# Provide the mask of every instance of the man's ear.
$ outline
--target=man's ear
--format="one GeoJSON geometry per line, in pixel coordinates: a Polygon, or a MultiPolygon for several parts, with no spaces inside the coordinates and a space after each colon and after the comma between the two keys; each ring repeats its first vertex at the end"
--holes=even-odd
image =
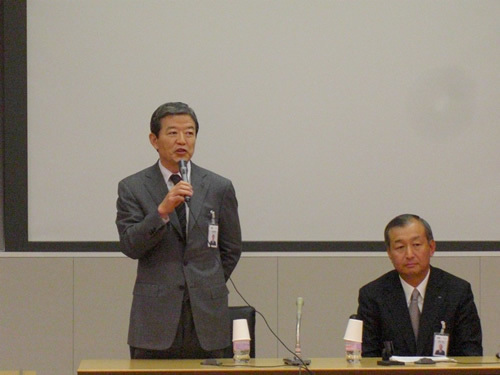
{"type": "Polygon", "coordinates": [[[392,254],[390,248],[390,246],[386,246],[386,251],[389,258],[392,263],[392,254]]]}
{"type": "Polygon", "coordinates": [[[434,240],[430,240],[432,241],[429,241],[429,245],[431,250],[430,252],[430,255],[433,256],[436,249],[436,244],[434,240]]]}
{"type": "Polygon", "coordinates": [[[150,142],[154,148],[158,151],[157,140],[157,138],[155,134],[150,132],[149,137],[150,142]]]}

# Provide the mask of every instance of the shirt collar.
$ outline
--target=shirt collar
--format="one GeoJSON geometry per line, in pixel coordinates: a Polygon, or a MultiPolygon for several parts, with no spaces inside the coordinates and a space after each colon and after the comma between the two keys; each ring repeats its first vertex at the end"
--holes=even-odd
{"type": "MultiPolygon", "coordinates": [[[[411,296],[415,288],[402,279],[401,276],[399,276],[405,295],[407,303],[409,304],[411,300],[411,296]]],[[[425,299],[425,295],[426,287],[428,283],[430,272],[430,268],[425,277],[420,284],[416,287],[418,290],[423,301],[425,299]]]]}
{"type": "MultiPolygon", "coordinates": [[[[180,174],[180,172],[178,173],[173,173],[162,165],[161,160],[158,160],[158,163],[159,167],[164,179],[168,187],[170,184],[170,179],[171,175],[176,174],[182,177],[180,174]]],[[[191,162],[189,160],[187,163],[187,173],[190,179],[191,162]]]]}

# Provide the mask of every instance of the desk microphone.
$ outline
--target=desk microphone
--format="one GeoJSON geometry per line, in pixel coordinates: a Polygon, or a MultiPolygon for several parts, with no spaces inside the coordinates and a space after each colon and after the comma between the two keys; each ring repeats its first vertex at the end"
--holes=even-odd
{"type": "Polygon", "coordinates": [[[384,341],[384,348],[382,351],[382,360],[377,361],[378,366],[379,365],[386,366],[401,365],[405,365],[405,363],[400,361],[392,360],[390,359],[394,352],[394,346],[392,341],[384,341]]]}
{"type": "Polygon", "coordinates": [[[301,348],[300,343],[300,327],[301,323],[302,307],[304,302],[302,297],[298,297],[296,302],[297,308],[297,314],[296,333],[296,337],[295,356],[292,358],[285,358],[284,360],[285,364],[290,365],[296,366],[309,365],[311,362],[311,360],[302,358],[301,348]]]}
{"type": "MultiPolygon", "coordinates": [[[[183,181],[190,183],[189,178],[189,176],[187,170],[187,163],[185,160],[181,159],[178,163],[181,176],[183,181]]],[[[191,197],[189,196],[185,196],[184,198],[187,203],[189,203],[191,197]]]]}

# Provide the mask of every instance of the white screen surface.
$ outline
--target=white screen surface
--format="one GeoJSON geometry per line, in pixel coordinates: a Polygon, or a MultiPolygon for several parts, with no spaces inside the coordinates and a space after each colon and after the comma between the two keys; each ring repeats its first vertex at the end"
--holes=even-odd
{"type": "Polygon", "coordinates": [[[244,241],[381,241],[384,225],[398,213],[417,213],[429,221],[440,240],[500,240],[498,228],[500,193],[499,110],[500,4],[495,1],[474,2],[328,1],[309,2],[293,1],[28,1],[28,214],[29,241],[112,241],[118,238],[114,222],[117,181],[156,162],[157,156],[148,139],[150,115],[165,101],[184,101],[194,107],[201,125],[193,161],[231,179],[236,187],[244,241]]]}

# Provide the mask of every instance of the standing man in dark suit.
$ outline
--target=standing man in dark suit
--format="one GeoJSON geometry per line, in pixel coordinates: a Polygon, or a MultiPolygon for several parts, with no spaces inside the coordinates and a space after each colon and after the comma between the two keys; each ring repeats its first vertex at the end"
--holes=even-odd
{"type": "Polygon", "coordinates": [[[430,265],[430,259],[436,247],[431,228],[425,220],[416,215],[406,214],[395,218],[386,225],[384,236],[388,256],[396,269],[362,287],[359,292],[358,318],[363,320],[363,333],[362,354],[366,357],[380,357],[382,353],[383,343],[387,341],[393,341],[394,355],[409,356],[433,356],[434,333],[440,333],[444,323],[446,334],[449,340],[447,356],[481,356],[483,352],[481,327],[470,284],[468,282],[430,265]]]}
{"type": "Polygon", "coordinates": [[[116,221],[123,253],[138,261],[137,275],[133,293],[128,340],[132,359],[203,358],[213,358],[222,357],[224,348],[231,344],[228,302],[228,290],[226,284],[240,257],[242,248],[241,233],[235,191],[231,182],[225,178],[198,166],[191,161],[199,128],[198,120],[193,110],[186,103],[164,103],[152,114],[149,140],[159,155],[159,161],[152,166],[122,180],[118,186],[117,215],[116,221]],[[180,181],[179,160],[186,160],[188,181],[180,181]],[[209,244],[209,239],[216,241],[209,244]]]}

